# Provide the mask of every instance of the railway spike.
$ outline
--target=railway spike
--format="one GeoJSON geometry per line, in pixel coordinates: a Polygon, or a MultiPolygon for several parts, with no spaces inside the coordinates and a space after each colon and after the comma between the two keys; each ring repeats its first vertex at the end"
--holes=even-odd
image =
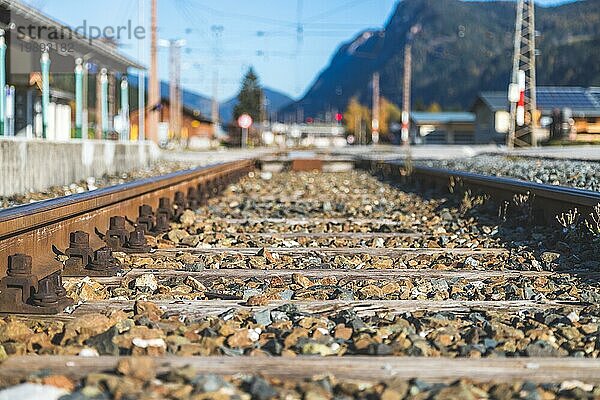
{"type": "Polygon", "coordinates": [[[164,214],[166,217],[167,221],[170,221],[173,217],[173,207],[169,198],[165,197],[163,197],[159,199],[159,206],[157,210],[156,209],[156,213],[157,225],[158,223],[158,219],[159,215],[164,214]]]}
{"type": "Polygon", "coordinates": [[[78,231],[70,233],[70,243],[69,248],[66,249],[65,254],[70,258],[65,261],[65,274],[68,276],[72,276],[72,274],[77,274],[77,271],[82,271],[84,267],[88,265],[88,263],[92,261],[94,252],[90,245],[88,233],[81,231],[78,231]]]}
{"type": "Polygon", "coordinates": [[[209,196],[208,195],[208,191],[206,182],[198,184],[197,189],[197,196],[199,203],[199,205],[205,205],[209,196]]]}
{"type": "Polygon", "coordinates": [[[198,192],[196,188],[192,187],[190,187],[187,192],[187,196],[188,204],[187,203],[188,208],[192,210],[196,210],[198,207],[199,203],[198,192]]]}
{"type": "Polygon", "coordinates": [[[113,276],[117,274],[120,270],[120,262],[113,257],[113,252],[111,248],[107,246],[97,250],[94,254],[94,258],[92,262],[85,268],[90,271],[93,271],[97,274],[94,276],[113,276]]]}
{"type": "Polygon", "coordinates": [[[54,306],[58,305],[58,297],[54,279],[50,276],[41,279],[38,283],[38,290],[31,298],[31,304],[35,306],[43,307],[54,306]]]}
{"type": "Polygon", "coordinates": [[[8,257],[7,276],[0,280],[0,313],[42,314],[56,314],[63,311],[66,307],[73,304],[73,300],[66,296],[66,292],[62,285],[62,279],[61,270],[39,280],[32,272],[32,257],[25,254],[16,254],[8,257]]]}
{"type": "Polygon", "coordinates": [[[125,227],[126,225],[126,221],[124,217],[118,216],[114,216],[110,218],[109,228],[105,236],[105,241],[109,247],[110,247],[115,251],[120,251],[127,241],[129,236],[129,233],[125,227]]]}
{"type": "Polygon", "coordinates": [[[155,227],[154,228],[152,233],[155,235],[159,235],[168,231],[170,226],[169,225],[169,220],[166,214],[164,213],[159,213],[161,214],[157,214],[155,227]]]}
{"type": "Polygon", "coordinates": [[[139,211],[138,217],[136,223],[137,226],[143,229],[146,234],[150,234],[153,230],[155,221],[154,213],[151,206],[145,204],[139,207],[139,211]]]}
{"type": "Polygon", "coordinates": [[[173,219],[177,221],[178,221],[181,216],[187,207],[187,200],[184,193],[180,191],[175,192],[174,207],[174,212],[173,219]]]}
{"type": "Polygon", "coordinates": [[[65,297],[67,296],[67,292],[63,285],[63,282],[62,275],[61,271],[56,272],[50,276],[53,280],[57,296],[60,298],[65,297]]]}
{"type": "Polygon", "coordinates": [[[133,232],[129,236],[129,238],[124,249],[125,252],[130,253],[146,253],[151,250],[151,246],[147,242],[144,229],[138,225],[133,232]]]}

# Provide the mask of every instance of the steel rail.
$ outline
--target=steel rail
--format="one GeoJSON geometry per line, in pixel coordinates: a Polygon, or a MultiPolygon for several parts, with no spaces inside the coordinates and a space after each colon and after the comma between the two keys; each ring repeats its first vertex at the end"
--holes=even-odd
{"type": "MultiPolygon", "coordinates": [[[[161,199],[167,199],[171,205],[178,191],[185,195],[191,188],[205,199],[212,196],[216,190],[254,168],[254,160],[242,160],[233,162],[218,164],[146,179],[75,195],[52,199],[32,204],[0,210],[0,278],[7,276],[8,257],[19,253],[32,257],[31,273],[40,279],[61,270],[62,266],[56,259],[56,250],[63,251],[69,247],[72,232],[81,231],[89,234],[91,248],[97,249],[107,245],[101,236],[108,230],[111,217],[120,216],[131,222],[137,220],[140,206],[148,205],[154,210],[159,206],[161,199]]],[[[134,229],[131,224],[127,230],[134,229]]]]}
{"type": "MultiPolygon", "coordinates": [[[[582,217],[586,218],[600,202],[600,192],[531,182],[512,178],[486,175],[470,172],[430,167],[416,166],[408,168],[403,161],[374,161],[368,164],[369,168],[383,173],[390,178],[404,177],[419,185],[432,185],[444,189],[451,187],[468,189],[475,193],[487,193],[495,200],[505,201],[511,203],[517,195],[526,195],[536,223],[545,223],[553,226],[557,223],[556,216],[562,213],[577,209],[582,217]]],[[[358,162],[364,167],[364,163],[358,162]]]]}

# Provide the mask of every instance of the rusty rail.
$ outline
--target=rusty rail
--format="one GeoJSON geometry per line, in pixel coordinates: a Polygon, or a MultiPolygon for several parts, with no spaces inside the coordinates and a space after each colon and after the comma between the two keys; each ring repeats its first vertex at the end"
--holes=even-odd
{"type": "Polygon", "coordinates": [[[112,255],[112,251],[143,252],[148,250],[145,235],[162,233],[168,230],[170,221],[177,218],[185,208],[194,208],[216,194],[228,184],[254,168],[254,160],[242,160],[173,173],[163,176],[136,181],[95,191],[40,202],[0,211],[0,302],[0,312],[51,313],[59,312],[69,303],[62,287],[62,275],[111,276],[119,271],[119,264],[112,255]],[[64,266],[56,257],[61,254],[69,257],[64,266]]]}
{"type": "Polygon", "coordinates": [[[557,225],[556,216],[562,213],[577,209],[583,218],[587,218],[595,206],[600,205],[600,193],[581,189],[530,182],[507,177],[490,176],[469,172],[417,166],[408,168],[403,161],[361,161],[356,162],[362,167],[372,171],[384,174],[387,178],[407,180],[421,186],[436,187],[443,190],[454,189],[470,190],[473,194],[478,193],[489,194],[494,201],[511,203],[517,195],[525,195],[532,212],[535,222],[540,224],[557,225]]]}

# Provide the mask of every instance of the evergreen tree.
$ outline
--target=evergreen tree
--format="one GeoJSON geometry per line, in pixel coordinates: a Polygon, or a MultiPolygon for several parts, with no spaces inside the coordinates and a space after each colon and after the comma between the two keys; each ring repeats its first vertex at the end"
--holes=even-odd
{"type": "Polygon", "coordinates": [[[251,66],[244,77],[240,91],[238,95],[238,104],[234,107],[233,116],[235,122],[242,114],[246,113],[250,115],[255,122],[260,121],[263,96],[263,92],[257,75],[251,66]]]}

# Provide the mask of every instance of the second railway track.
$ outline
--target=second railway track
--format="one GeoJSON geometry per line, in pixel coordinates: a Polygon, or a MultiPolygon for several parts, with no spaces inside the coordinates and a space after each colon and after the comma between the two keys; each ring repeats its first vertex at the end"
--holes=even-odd
{"type": "MultiPolygon", "coordinates": [[[[580,264],[552,228],[534,227],[576,207],[587,216],[600,201],[599,193],[568,190],[455,172],[412,170],[420,187],[409,181],[406,169],[402,164],[356,161],[362,169],[336,173],[297,172],[261,173],[251,161],[229,163],[0,212],[1,309],[8,315],[0,321],[0,345],[9,358],[0,365],[0,384],[6,386],[25,381],[42,382],[49,376],[59,376],[73,383],[75,392],[92,387],[118,398],[120,385],[130,385],[132,399],[159,385],[150,381],[158,375],[175,385],[163,392],[165,398],[189,398],[199,390],[191,380],[172,378],[188,366],[198,374],[264,374],[262,392],[282,397],[287,389],[280,379],[301,381],[329,373],[342,380],[364,380],[381,386],[355,387],[348,397],[377,396],[440,395],[461,387],[451,380],[468,379],[469,395],[498,397],[497,385],[508,382],[521,389],[507,394],[525,391],[557,396],[571,393],[600,396],[600,345],[599,270],[593,268],[594,248],[580,264]],[[495,207],[506,213],[528,213],[517,227],[505,213],[499,217],[489,210],[495,207]],[[456,193],[432,195],[428,182],[456,193]],[[195,386],[188,391],[172,393],[176,386],[195,386]],[[153,370],[142,376],[134,371],[153,370]],[[490,196],[496,205],[485,205],[490,196]]],[[[214,391],[240,391],[261,399],[260,392],[233,377],[214,391]]],[[[305,397],[309,390],[299,384],[294,390],[305,397]]],[[[298,165],[323,167],[328,160],[298,165]]]]}

